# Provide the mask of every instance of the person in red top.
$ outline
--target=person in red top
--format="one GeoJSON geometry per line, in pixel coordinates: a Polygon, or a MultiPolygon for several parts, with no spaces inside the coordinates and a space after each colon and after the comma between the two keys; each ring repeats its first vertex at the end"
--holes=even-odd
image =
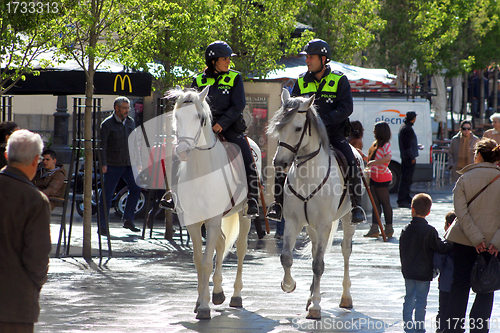
{"type": "MultiPolygon", "coordinates": [[[[390,203],[389,190],[389,185],[392,180],[392,174],[388,167],[392,157],[390,141],[391,137],[391,131],[389,125],[384,121],[379,121],[374,126],[374,132],[375,140],[369,150],[368,155],[368,163],[367,165],[370,169],[370,188],[380,217],[383,210],[385,221],[385,233],[387,237],[392,237],[394,231],[392,223],[393,217],[393,211],[390,203]]],[[[375,213],[373,210],[372,219],[372,224],[371,228],[365,237],[379,237],[379,232],[378,225],[375,217],[375,213]]]]}

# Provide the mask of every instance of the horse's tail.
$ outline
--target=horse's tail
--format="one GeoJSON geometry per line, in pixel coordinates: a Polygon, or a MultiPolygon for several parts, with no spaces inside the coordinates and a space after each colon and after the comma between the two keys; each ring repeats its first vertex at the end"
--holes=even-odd
{"type": "Polygon", "coordinates": [[[232,247],[236,241],[238,237],[240,224],[239,223],[239,214],[235,213],[222,219],[222,223],[221,225],[222,231],[226,238],[224,251],[223,258],[225,258],[229,251],[232,247]]]}
{"type": "MultiPolygon", "coordinates": [[[[338,227],[339,220],[337,220],[332,222],[332,226],[326,246],[325,250],[325,254],[330,252],[333,245],[334,238],[338,227]]],[[[307,242],[301,249],[297,250],[298,254],[302,256],[302,257],[311,258],[312,256],[312,243],[309,238],[307,242]]],[[[311,229],[310,227],[306,226],[307,231],[309,236],[311,232],[315,232],[317,231],[311,229]]]]}
{"type": "Polygon", "coordinates": [[[339,220],[338,219],[333,222],[332,223],[332,227],[329,236],[327,244],[325,251],[325,253],[329,253],[330,252],[333,245],[334,238],[338,227],[339,220]]]}

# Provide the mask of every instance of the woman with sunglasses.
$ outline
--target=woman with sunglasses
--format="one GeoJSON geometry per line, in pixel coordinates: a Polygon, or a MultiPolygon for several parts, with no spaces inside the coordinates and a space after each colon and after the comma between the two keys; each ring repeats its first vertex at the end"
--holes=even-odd
{"type": "Polygon", "coordinates": [[[460,125],[460,130],[451,140],[448,158],[448,168],[451,169],[451,178],[453,182],[456,182],[459,177],[457,171],[474,162],[474,146],[480,139],[472,133],[472,126],[471,122],[467,120],[463,120],[460,125]]]}

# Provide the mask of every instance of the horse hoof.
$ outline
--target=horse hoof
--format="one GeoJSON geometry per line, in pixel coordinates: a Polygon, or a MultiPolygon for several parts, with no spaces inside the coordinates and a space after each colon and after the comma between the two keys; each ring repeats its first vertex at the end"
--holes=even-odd
{"type": "Polygon", "coordinates": [[[197,313],[198,311],[199,305],[200,307],[200,302],[197,302],[194,310],[194,313],[197,313]]]}
{"type": "Polygon", "coordinates": [[[212,297],[212,301],[214,305],[218,305],[222,304],[225,300],[225,296],[223,291],[219,293],[213,293],[212,297]]]}
{"type": "Polygon", "coordinates": [[[308,312],[308,316],[307,314],[306,319],[313,319],[317,320],[321,319],[321,310],[317,309],[310,309],[308,312]]]}
{"type": "Polygon", "coordinates": [[[295,280],[292,287],[291,285],[290,287],[287,285],[282,281],[281,283],[281,287],[283,291],[289,293],[293,292],[296,288],[296,284],[295,280]]]}
{"type": "Polygon", "coordinates": [[[234,296],[230,298],[232,299],[231,300],[229,306],[231,307],[242,308],[242,298],[239,296],[234,296]]]}
{"type": "Polygon", "coordinates": [[[203,320],[207,320],[211,319],[210,309],[198,309],[198,310],[197,314],[196,319],[203,320]]]}
{"type": "Polygon", "coordinates": [[[341,298],[341,301],[339,306],[342,308],[348,309],[352,309],[353,308],[352,299],[350,298],[341,298]]]}

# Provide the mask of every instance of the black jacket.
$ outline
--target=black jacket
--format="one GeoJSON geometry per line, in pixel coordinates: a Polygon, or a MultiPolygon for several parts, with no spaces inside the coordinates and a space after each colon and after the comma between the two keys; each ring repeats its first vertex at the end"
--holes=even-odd
{"type": "Polygon", "coordinates": [[[405,279],[409,279],[423,281],[431,281],[433,278],[433,262],[434,252],[444,254],[452,252],[452,245],[440,239],[436,230],[433,226],[429,225],[424,218],[417,217],[413,217],[412,221],[402,230],[399,243],[400,257],[402,268],[402,273],[405,279]]]}
{"type": "Polygon", "coordinates": [[[407,121],[404,125],[401,126],[399,133],[399,143],[400,155],[401,159],[407,159],[414,160],[418,155],[418,144],[416,135],[413,129],[413,123],[407,121]]]}
{"type": "Polygon", "coordinates": [[[102,151],[101,166],[131,166],[128,144],[128,138],[130,134],[135,128],[134,119],[128,115],[125,125],[121,122],[118,121],[113,113],[102,122],[101,127],[101,145],[102,151]]]}
{"type": "MultiPolygon", "coordinates": [[[[215,82],[209,89],[207,101],[211,109],[213,120],[213,126],[217,123],[222,127],[224,131],[227,129],[241,117],[246,104],[244,87],[242,76],[238,72],[230,71],[233,73],[238,73],[235,79],[232,87],[225,85],[224,84],[221,79],[225,73],[215,76],[215,82]]],[[[195,78],[192,83],[191,87],[200,90],[205,87],[197,85],[197,79],[195,78]]],[[[213,77],[203,72],[201,75],[203,79],[213,77]]]]}
{"type": "MultiPolygon", "coordinates": [[[[315,84],[319,87],[321,86],[321,82],[331,74],[340,75],[341,77],[338,82],[337,90],[335,95],[315,91],[315,106],[321,118],[327,129],[329,137],[336,136],[340,136],[345,137],[346,129],[351,126],[348,121],[349,116],[353,113],[353,102],[350,84],[347,78],[342,72],[332,71],[329,65],[327,65],[325,72],[319,83],[313,74],[309,72],[304,73],[299,76],[304,78],[304,82],[315,84]]],[[[309,97],[309,94],[302,94],[297,80],[293,88],[291,96],[295,97],[300,96],[305,96],[309,97]]],[[[324,92],[324,86],[322,90],[324,92]]]]}

